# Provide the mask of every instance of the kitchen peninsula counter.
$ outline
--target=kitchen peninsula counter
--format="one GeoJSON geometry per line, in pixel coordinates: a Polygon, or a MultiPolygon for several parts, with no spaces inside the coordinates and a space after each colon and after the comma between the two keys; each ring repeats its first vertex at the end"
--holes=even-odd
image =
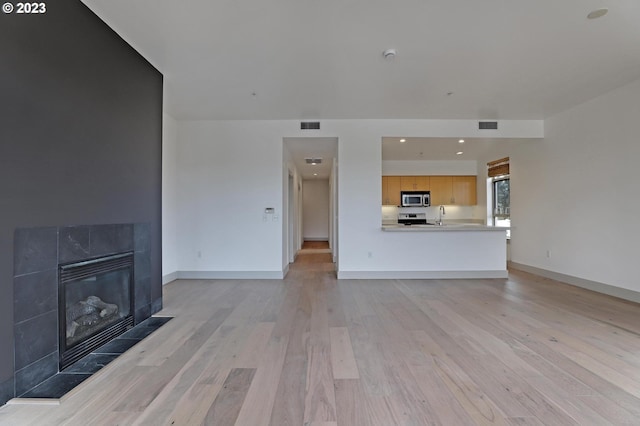
{"type": "Polygon", "coordinates": [[[432,224],[426,225],[408,225],[396,224],[382,225],[382,231],[391,232],[433,232],[454,231],[458,232],[462,231],[479,232],[505,232],[510,228],[502,227],[498,227],[469,223],[471,224],[456,223],[451,224],[437,225],[432,224]]]}
{"type": "Polygon", "coordinates": [[[508,277],[507,264],[507,255],[506,232],[508,228],[487,226],[481,223],[445,222],[444,225],[408,225],[394,223],[380,224],[380,230],[374,234],[373,238],[378,239],[377,251],[371,250],[362,242],[359,247],[361,251],[358,268],[350,271],[339,270],[339,279],[443,279],[504,278],[508,277]]]}

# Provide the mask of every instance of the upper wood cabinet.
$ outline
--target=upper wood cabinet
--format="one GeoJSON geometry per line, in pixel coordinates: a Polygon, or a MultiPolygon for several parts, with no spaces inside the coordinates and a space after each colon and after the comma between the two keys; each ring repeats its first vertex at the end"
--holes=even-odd
{"type": "Polygon", "coordinates": [[[476,176],[430,176],[431,190],[431,205],[473,205],[477,204],[477,197],[476,184],[477,180],[476,176]]]}
{"type": "Polygon", "coordinates": [[[477,205],[477,180],[476,176],[452,176],[452,183],[453,203],[457,205],[477,205]]]}
{"type": "Polygon", "coordinates": [[[401,182],[401,191],[428,191],[430,188],[430,176],[400,176],[401,182]]]}
{"type": "Polygon", "coordinates": [[[453,199],[452,176],[431,176],[430,179],[431,188],[430,191],[430,202],[432,206],[453,204],[452,199],[453,199]]]}
{"type": "Polygon", "coordinates": [[[431,206],[446,205],[473,205],[477,204],[477,197],[476,186],[477,180],[476,176],[382,176],[382,205],[400,205],[400,191],[431,191],[431,206]]]}
{"type": "Polygon", "coordinates": [[[400,204],[401,180],[401,176],[382,176],[382,205],[392,205],[399,206],[400,204]]]}

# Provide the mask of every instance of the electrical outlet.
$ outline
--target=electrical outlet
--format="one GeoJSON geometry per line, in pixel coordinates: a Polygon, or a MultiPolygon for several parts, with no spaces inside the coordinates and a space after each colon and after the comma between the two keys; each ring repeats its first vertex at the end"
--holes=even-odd
{"type": "Polygon", "coordinates": [[[550,250],[546,250],[546,257],[549,258],[550,258],[551,253],[550,250]]]}
{"type": "Polygon", "coordinates": [[[202,255],[201,251],[198,251],[197,253],[197,257],[200,258],[202,257],[202,255]]]}
{"type": "Polygon", "coordinates": [[[367,254],[368,256],[368,258],[372,258],[373,256],[372,252],[369,251],[367,254]]]}

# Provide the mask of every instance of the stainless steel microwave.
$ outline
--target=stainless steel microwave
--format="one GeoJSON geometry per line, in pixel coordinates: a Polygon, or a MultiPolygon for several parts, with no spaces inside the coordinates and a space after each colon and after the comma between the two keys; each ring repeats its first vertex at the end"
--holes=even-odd
{"type": "Polygon", "coordinates": [[[401,191],[401,207],[426,207],[430,206],[430,191],[401,191]]]}

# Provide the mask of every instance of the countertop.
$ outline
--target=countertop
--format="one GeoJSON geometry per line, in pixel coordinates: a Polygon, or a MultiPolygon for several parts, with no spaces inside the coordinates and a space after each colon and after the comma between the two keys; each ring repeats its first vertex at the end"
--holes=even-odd
{"type": "Polygon", "coordinates": [[[382,225],[382,230],[389,232],[431,232],[454,231],[469,231],[498,232],[496,231],[504,232],[510,228],[504,227],[500,227],[488,226],[480,224],[470,223],[447,223],[442,225],[410,225],[410,226],[399,224],[382,225]]]}

